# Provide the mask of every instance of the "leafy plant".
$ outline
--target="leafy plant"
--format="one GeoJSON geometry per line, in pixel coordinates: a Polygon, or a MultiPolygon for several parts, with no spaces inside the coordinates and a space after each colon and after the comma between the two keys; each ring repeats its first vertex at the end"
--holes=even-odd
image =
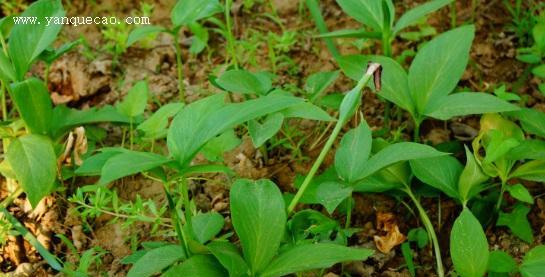
{"type": "Polygon", "coordinates": [[[458,116],[483,113],[504,112],[518,110],[518,107],[489,94],[482,93],[464,92],[452,93],[459,81],[466,68],[469,56],[469,51],[474,35],[474,27],[470,25],[452,30],[437,36],[423,47],[416,55],[407,73],[399,64],[390,58],[378,56],[348,56],[339,61],[344,72],[352,79],[358,79],[362,69],[368,61],[378,62],[383,66],[382,85],[379,95],[410,113],[415,125],[414,132],[414,139],[419,140],[419,128],[422,122],[429,117],[445,120],[458,116]],[[428,63],[431,59],[434,63],[428,63]]]}

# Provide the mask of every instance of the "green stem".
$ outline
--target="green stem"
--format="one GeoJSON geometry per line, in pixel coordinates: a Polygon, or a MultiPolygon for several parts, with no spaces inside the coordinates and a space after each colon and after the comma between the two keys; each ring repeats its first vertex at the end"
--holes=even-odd
{"type": "Polygon", "coordinates": [[[437,273],[439,277],[445,277],[444,272],[439,243],[433,225],[426,212],[422,206],[409,187],[406,187],[403,191],[408,194],[411,199],[416,207],[418,211],[423,224],[431,238],[435,254],[437,269],[437,273]]]}
{"type": "MultiPolygon", "coordinates": [[[[315,23],[320,34],[324,34],[329,32],[327,26],[323,17],[321,11],[318,0],[306,0],[306,4],[311,16],[315,23]]],[[[340,55],[339,51],[338,51],[332,38],[323,38],[324,42],[325,42],[328,49],[334,58],[337,59],[340,55]]]]}
{"type": "MultiPolygon", "coordinates": [[[[383,50],[383,54],[387,57],[392,57],[392,48],[390,36],[389,34],[383,34],[382,43],[383,50]]],[[[384,125],[387,129],[388,131],[390,128],[390,121],[391,107],[391,103],[388,101],[384,99],[381,100],[384,102],[384,125]]]]}
{"type": "Polygon", "coordinates": [[[230,13],[232,4],[232,0],[226,0],[224,14],[226,23],[227,35],[227,43],[228,57],[230,54],[231,62],[234,65],[235,69],[238,69],[238,63],[236,55],[236,53],[234,45],[235,42],[232,30],[232,26],[230,13]]]}
{"type": "Polygon", "coordinates": [[[164,181],[163,185],[168,204],[171,216],[172,221],[175,227],[175,230],[177,234],[178,238],[182,243],[183,248],[187,258],[188,257],[190,256],[190,252],[188,244],[188,239],[186,236],[184,230],[183,232],[183,227],[182,222],[178,214],[175,203],[172,197],[168,187],[168,183],[164,181]]]}
{"type": "Polygon", "coordinates": [[[471,5],[472,12],[471,15],[471,20],[474,24],[476,16],[476,12],[477,4],[478,0],[472,0],[471,5]]]}
{"type": "Polygon", "coordinates": [[[419,142],[420,140],[420,128],[421,122],[419,120],[415,120],[414,122],[415,124],[413,132],[413,141],[415,142],[419,142]]]}
{"type": "Polygon", "coordinates": [[[352,208],[353,210],[352,201],[352,194],[350,194],[350,196],[346,199],[347,203],[347,214],[346,218],[345,227],[347,229],[350,227],[352,214],[352,208]]]}
{"type": "MultiPolygon", "coordinates": [[[[342,107],[339,118],[332,132],[310,170],[300,187],[296,194],[290,203],[287,210],[289,215],[291,214],[300,200],[312,180],[320,167],[345,123],[352,116],[347,114],[343,115],[342,107]]],[[[370,71],[371,68],[366,72],[362,78],[351,92],[355,91],[359,93],[358,98],[361,98],[361,91],[366,85],[369,81],[378,67],[375,67],[370,71]]],[[[360,104],[358,104],[350,110],[354,112],[356,111],[360,104]]]]}
{"type": "Polygon", "coordinates": [[[451,28],[455,28],[457,24],[457,16],[456,1],[453,1],[450,6],[451,24],[451,28]]]}
{"type": "Polygon", "coordinates": [[[175,53],[177,65],[178,85],[180,102],[185,103],[185,93],[184,78],[183,69],[182,50],[179,41],[178,30],[173,33],[174,39],[175,49],[175,53]]]}
{"type": "Polygon", "coordinates": [[[506,188],[506,182],[504,178],[501,178],[501,185],[500,194],[497,201],[496,207],[496,211],[499,212],[501,208],[501,205],[503,200],[503,196],[505,192],[506,188]]]}
{"type": "Polygon", "coordinates": [[[133,150],[133,120],[131,117],[129,124],[129,136],[130,150],[133,150]]]}

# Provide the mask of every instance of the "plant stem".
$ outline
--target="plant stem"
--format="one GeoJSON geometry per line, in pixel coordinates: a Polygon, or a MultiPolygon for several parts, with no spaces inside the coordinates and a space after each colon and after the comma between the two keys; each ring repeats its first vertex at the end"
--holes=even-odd
{"type": "MultiPolygon", "coordinates": [[[[392,57],[392,48],[390,36],[389,34],[383,34],[382,43],[383,50],[383,54],[387,57],[392,57]]],[[[385,103],[384,110],[384,125],[389,131],[390,127],[390,122],[391,104],[390,102],[382,98],[381,100],[385,103]]]]}
{"type": "Polygon", "coordinates": [[[178,238],[182,243],[183,248],[187,258],[188,257],[190,256],[190,252],[188,244],[188,239],[187,239],[183,230],[183,226],[177,211],[176,206],[168,188],[168,182],[164,182],[163,184],[164,190],[167,200],[172,219],[178,238]]]}
{"type": "Polygon", "coordinates": [[[413,141],[415,142],[419,142],[420,140],[420,128],[421,122],[419,120],[415,120],[415,126],[413,132],[413,141]]]}
{"type": "Polygon", "coordinates": [[[129,136],[130,150],[133,150],[133,120],[131,117],[129,124],[130,122],[129,127],[129,136]]]}
{"type": "MultiPolygon", "coordinates": [[[[329,32],[326,24],[321,12],[318,0],[306,0],[306,4],[311,16],[315,23],[320,34],[324,34],[329,32]]],[[[339,51],[338,51],[332,38],[323,38],[324,42],[325,42],[328,49],[334,58],[337,59],[340,55],[339,51]]]]}
{"type": "Polygon", "coordinates": [[[182,52],[179,41],[179,35],[178,37],[179,32],[177,29],[173,34],[174,37],[175,51],[177,65],[178,85],[180,102],[185,103],[185,91],[184,80],[183,67],[182,52]]]}
{"type": "MultiPolygon", "coordinates": [[[[321,151],[318,157],[315,161],[308,174],[305,178],[299,189],[288,207],[288,214],[292,213],[295,207],[300,200],[312,180],[320,167],[345,123],[347,122],[351,115],[347,114],[343,114],[342,108],[338,120],[332,132],[321,151]]],[[[380,67],[375,65],[373,68],[370,66],[367,71],[362,78],[358,83],[354,89],[349,92],[350,93],[356,91],[359,93],[364,88],[371,78],[376,70],[380,67]]],[[[352,108],[354,113],[358,108],[359,104],[352,108]]],[[[357,97],[361,99],[361,94],[357,97]]]]}
{"type": "Polygon", "coordinates": [[[455,28],[457,24],[457,16],[456,1],[453,1],[450,6],[451,18],[451,28],[455,28]]]}
{"type": "Polygon", "coordinates": [[[349,228],[351,223],[352,211],[353,207],[352,206],[352,194],[350,194],[350,196],[346,199],[347,203],[347,213],[345,225],[345,228],[349,228]]]}
{"type": "Polygon", "coordinates": [[[435,255],[437,268],[437,273],[439,277],[444,277],[444,272],[439,243],[433,225],[426,212],[422,206],[409,187],[406,187],[403,191],[408,194],[411,199],[415,205],[418,211],[423,224],[431,238],[435,255]]]}
{"type": "Polygon", "coordinates": [[[224,14],[226,23],[227,35],[227,45],[228,55],[226,55],[231,57],[231,63],[234,65],[235,69],[238,69],[238,63],[234,46],[235,41],[234,38],[232,30],[231,18],[230,13],[232,4],[232,0],[226,0],[225,5],[225,9],[224,14]]]}
{"type": "Polygon", "coordinates": [[[504,178],[501,178],[501,185],[500,194],[498,198],[498,200],[496,206],[496,212],[499,212],[501,208],[501,205],[503,200],[503,196],[505,192],[506,188],[506,182],[504,178]]]}

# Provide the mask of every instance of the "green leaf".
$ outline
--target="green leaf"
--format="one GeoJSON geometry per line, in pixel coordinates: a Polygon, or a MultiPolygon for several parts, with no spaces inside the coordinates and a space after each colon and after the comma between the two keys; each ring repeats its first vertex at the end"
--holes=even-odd
{"type": "Polygon", "coordinates": [[[15,81],[16,77],[15,75],[15,71],[9,57],[6,56],[3,51],[0,51],[0,80],[1,80],[6,84],[8,84],[14,81],[15,81]]]}
{"type": "Polygon", "coordinates": [[[505,252],[500,250],[496,250],[491,252],[490,253],[488,267],[488,272],[505,273],[509,273],[513,272],[517,270],[517,264],[515,260],[511,256],[505,252]]]}
{"type": "Polygon", "coordinates": [[[540,78],[545,78],[545,64],[544,64],[537,66],[533,68],[532,69],[532,74],[533,74],[540,78]]]}
{"type": "Polygon", "coordinates": [[[164,32],[165,30],[164,28],[159,26],[148,25],[146,26],[138,27],[131,32],[128,37],[126,46],[129,47],[135,43],[141,40],[155,35],[161,32],[164,32]]]}
{"type": "Polygon", "coordinates": [[[315,193],[315,201],[325,207],[328,213],[332,214],[335,210],[345,199],[349,198],[352,194],[352,188],[346,186],[339,182],[324,182],[319,184],[316,188],[315,193]]]}
{"type": "Polygon", "coordinates": [[[234,70],[227,71],[220,76],[220,77],[216,79],[216,83],[220,85],[224,89],[231,92],[245,94],[250,94],[263,95],[267,94],[272,87],[272,81],[266,75],[253,73],[245,70],[238,69],[234,70]]]}
{"type": "Polygon", "coordinates": [[[224,225],[224,219],[219,213],[213,212],[206,213],[200,213],[196,215],[192,218],[192,222],[191,226],[192,228],[193,234],[199,243],[203,244],[215,237],[222,229],[224,225]]]}
{"type": "Polygon", "coordinates": [[[161,276],[168,277],[210,277],[227,276],[227,272],[225,270],[214,256],[210,255],[194,255],[179,265],[175,266],[170,269],[164,274],[161,276]]]}
{"type": "Polygon", "coordinates": [[[446,96],[453,91],[463,74],[467,65],[469,57],[469,51],[474,37],[475,27],[472,25],[467,25],[444,33],[436,37],[419,50],[411,65],[408,75],[409,88],[415,100],[418,114],[425,114],[427,105],[437,106],[436,102],[446,96]]]}
{"type": "Polygon", "coordinates": [[[460,92],[437,99],[434,103],[429,103],[424,113],[428,116],[442,120],[447,120],[453,117],[466,115],[490,113],[507,112],[519,110],[519,107],[502,100],[492,95],[483,93],[467,92],[460,92]]]}
{"type": "Polygon", "coordinates": [[[428,243],[429,236],[427,232],[424,228],[420,227],[412,229],[411,229],[407,235],[407,239],[412,242],[416,242],[417,246],[421,249],[425,247],[428,243]]]}
{"type": "Polygon", "coordinates": [[[55,24],[53,19],[48,26],[46,17],[50,19],[64,16],[65,14],[60,0],[41,0],[33,3],[19,16],[24,17],[35,17],[40,24],[18,24],[14,25],[9,38],[8,47],[10,56],[15,68],[17,80],[22,81],[30,66],[37,57],[48,47],[54,42],[62,27],[60,24],[55,24]]]}
{"type": "Polygon", "coordinates": [[[171,17],[173,25],[177,28],[197,21],[221,12],[223,11],[223,7],[218,0],[178,0],[171,13],[171,17]]]}
{"type": "Polygon", "coordinates": [[[379,32],[383,31],[386,26],[384,26],[384,16],[382,6],[382,1],[370,0],[338,0],[336,1],[345,13],[359,22],[371,28],[375,31],[379,32]]]}
{"type": "Polygon", "coordinates": [[[223,157],[224,153],[229,151],[241,144],[242,140],[238,137],[233,129],[230,129],[222,134],[209,140],[206,144],[202,149],[202,152],[206,158],[210,161],[223,161],[223,157]]]}
{"type": "Polygon", "coordinates": [[[261,123],[256,120],[249,121],[248,126],[248,131],[254,145],[257,148],[261,147],[264,143],[276,134],[281,128],[284,121],[284,117],[282,113],[275,113],[270,115],[261,123]]]}
{"type": "Polygon", "coordinates": [[[367,66],[369,61],[369,57],[361,55],[348,55],[344,56],[341,56],[336,59],[343,73],[349,78],[356,81],[360,80],[365,72],[367,66]]]}
{"type": "Polygon", "coordinates": [[[103,185],[107,184],[115,180],[141,172],[147,171],[172,161],[164,156],[148,152],[125,151],[107,160],[101,171],[101,176],[97,184],[103,185]]]}
{"type": "Polygon", "coordinates": [[[210,251],[227,270],[230,277],[240,277],[249,276],[250,272],[248,266],[242,257],[239,250],[232,244],[228,242],[218,241],[213,241],[207,245],[210,251]]]}
{"type": "Polygon", "coordinates": [[[394,29],[393,27],[393,32],[396,33],[407,27],[417,23],[419,19],[451,3],[454,0],[433,0],[418,6],[404,13],[399,19],[396,23],[394,29]]]}
{"type": "Polygon", "coordinates": [[[475,188],[478,188],[481,184],[490,178],[484,173],[474,157],[473,152],[472,154],[466,146],[465,150],[466,156],[466,164],[460,176],[458,184],[458,188],[460,197],[463,203],[467,202],[475,193],[475,188]]]}
{"type": "Polygon", "coordinates": [[[281,240],[283,236],[286,223],[286,213],[285,204],[280,191],[274,183],[268,180],[251,181],[249,180],[237,180],[231,189],[230,194],[230,202],[232,221],[234,229],[239,237],[243,251],[244,257],[253,274],[261,272],[270,262],[277,253],[281,240]]]}
{"type": "Polygon", "coordinates": [[[35,78],[31,78],[22,82],[16,83],[11,85],[12,96],[20,115],[31,132],[35,134],[48,135],[50,132],[51,124],[51,120],[53,113],[52,103],[49,94],[45,85],[41,80],[35,78]]]}
{"type": "Polygon", "coordinates": [[[192,103],[175,116],[168,131],[167,142],[170,154],[182,165],[188,164],[193,158],[204,144],[216,136],[244,122],[272,113],[277,112],[302,102],[300,98],[282,96],[270,95],[253,100],[249,100],[241,103],[229,104],[224,103],[224,94],[218,94],[192,103]]]}
{"type": "Polygon", "coordinates": [[[517,160],[536,159],[540,159],[545,157],[545,141],[541,140],[526,139],[526,140],[520,142],[518,146],[512,149],[507,153],[506,157],[510,160],[517,160]]]}
{"type": "Polygon", "coordinates": [[[118,111],[128,117],[135,117],[143,114],[147,105],[149,90],[148,86],[147,81],[137,81],[133,86],[128,92],[128,93],[124,98],[117,106],[118,111]]]}
{"type": "Polygon", "coordinates": [[[545,271],[545,245],[539,245],[534,248],[527,253],[524,257],[523,261],[519,269],[523,277],[537,277],[542,276],[545,271]]]}
{"type": "Polygon", "coordinates": [[[344,135],[336,152],[335,157],[335,168],[339,176],[348,183],[351,183],[357,180],[358,175],[366,165],[371,150],[372,142],[372,133],[365,121],[364,121],[356,128],[351,130],[344,135]]]}
{"type": "Polygon", "coordinates": [[[354,38],[371,39],[375,39],[379,40],[383,37],[382,36],[380,32],[369,32],[364,29],[344,29],[340,30],[332,31],[330,32],[321,34],[316,37],[323,38],[354,38]]]}
{"type": "Polygon", "coordinates": [[[11,142],[7,151],[6,156],[7,160],[11,166],[22,188],[33,207],[37,205],[41,199],[53,191],[57,172],[56,157],[52,142],[46,137],[32,134],[20,137],[11,142]]]}
{"type": "Polygon", "coordinates": [[[326,243],[320,243],[316,244],[305,244],[295,246],[283,252],[269,264],[260,276],[264,277],[285,276],[294,273],[317,269],[332,267],[335,263],[354,261],[363,261],[373,254],[373,250],[365,249],[349,248],[344,246],[326,243]]]}
{"type": "Polygon", "coordinates": [[[506,213],[500,212],[498,220],[496,226],[505,226],[509,228],[516,236],[528,243],[533,243],[534,237],[533,238],[532,228],[527,218],[530,208],[522,204],[517,204],[511,213],[506,213]]]}
{"type": "Polygon", "coordinates": [[[542,22],[540,22],[534,26],[532,30],[532,35],[534,39],[535,43],[535,44],[542,53],[545,52],[545,24],[542,22]]]}
{"type": "Polygon", "coordinates": [[[402,161],[407,161],[415,159],[420,159],[438,157],[448,155],[448,153],[444,153],[437,150],[430,146],[411,142],[401,142],[388,146],[370,158],[355,179],[359,180],[369,176],[383,168],[402,161]]]}
{"type": "Polygon", "coordinates": [[[328,71],[322,72],[315,73],[309,76],[306,81],[304,88],[306,92],[310,97],[310,101],[313,102],[324,93],[327,89],[329,87],[336,81],[339,75],[339,71],[328,71]]]}
{"type": "Polygon", "coordinates": [[[387,57],[377,56],[372,56],[369,60],[381,64],[383,72],[381,77],[382,87],[379,95],[410,113],[414,118],[416,114],[416,107],[408,85],[408,77],[406,72],[401,65],[392,59],[387,57]]]}
{"type": "Polygon", "coordinates": [[[538,182],[545,182],[545,160],[534,160],[525,163],[521,165],[517,168],[511,173],[510,178],[519,178],[525,180],[533,181],[538,182]]]}
{"type": "Polygon", "coordinates": [[[514,185],[507,185],[507,190],[513,198],[517,199],[517,200],[531,204],[533,204],[534,200],[528,189],[521,184],[516,184],[514,185]]]}
{"type": "Polygon", "coordinates": [[[157,139],[162,138],[166,136],[169,119],[176,115],[183,107],[185,105],[182,103],[168,103],[160,108],[147,119],[139,125],[138,124],[137,130],[144,132],[145,137],[149,139],[157,139]]]}
{"type": "Polygon", "coordinates": [[[455,221],[451,231],[450,240],[450,251],[453,264],[456,271],[461,277],[482,277],[486,272],[489,256],[488,243],[484,232],[480,223],[470,211],[469,209],[465,208],[464,209],[455,221]]]}
{"type": "Polygon", "coordinates": [[[289,107],[281,111],[285,118],[300,118],[313,120],[328,121],[332,121],[336,120],[326,112],[315,105],[308,102],[304,102],[299,104],[289,107]]]}
{"type": "Polygon", "coordinates": [[[510,115],[513,115],[516,119],[520,120],[521,125],[524,130],[529,133],[545,138],[545,113],[539,111],[534,109],[529,108],[525,108],[518,111],[510,113],[510,115]]]}
{"type": "Polygon", "coordinates": [[[84,160],[82,165],[76,169],[75,173],[79,176],[97,176],[101,174],[104,164],[111,158],[116,155],[125,151],[124,149],[120,148],[115,148],[111,149],[107,149],[95,155],[89,157],[84,160]]]}
{"type": "Polygon", "coordinates": [[[178,245],[167,245],[150,250],[145,253],[141,258],[136,261],[127,274],[127,277],[144,277],[153,276],[159,273],[164,269],[171,265],[177,261],[181,260],[186,258],[184,250],[182,246],[178,245]]]}
{"type": "Polygon", "coordinates": [[[496,129],[491,129],[485,134],[489,137],[488,142],[485,146],[486,155],[482,163],[485,164],[489,164],[503,158],[510,150],[516,147],[520,144],[519,140],[509,136],[501,131],[496,129]]]}
{"type": "Polygon", "coordinates": [[[463,167],[457,159],[451,156],[443,156],[435,158],[410,160],[410,163],[413,174],[420,180],[426,184],[438,189],[447,195],[452,198],[459,199],[460,197],[458,191],[458,181],[463,169],[463,167]]]}

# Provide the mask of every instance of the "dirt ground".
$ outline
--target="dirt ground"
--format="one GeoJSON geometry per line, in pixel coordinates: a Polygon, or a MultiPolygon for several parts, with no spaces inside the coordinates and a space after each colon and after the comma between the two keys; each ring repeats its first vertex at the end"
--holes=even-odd
{"type": "MultiPolygon", "coordinates": [[[[128,91],[134,81],[147,78],[156,101],[163,103],[173,100],[177,95],[176,64],[172,39],[162,34],[146,48],[130,47],[115,62],[111,54],[100,49],[105,42],[99,26],[63,27],[60,41],[69,41],[84,36],[89,44],[88,49],[79,48],[54,63],[49,74],[49,87],[55,102],[81,108],[114,103],[128,91]],[[92,51],[93,57],[85,56],[84,51],[92,51]]],[[[90,184],[95,180],[90,178],[66,185],[68,189],[50,196],[32,211],[24,196],[15,200],[9,209],[43,244],[64,260],[75,262],[76,258],[55,234],[62,234],[74,242],[74,246],[81,252],[96,246],[108,251],[101,258],[101,264],[92,272],[102,272],[109,276],[124,276],[129,267],[120,263],[121,259],[132,252],[139,241],[148,241],[162,238],[161,232],[150,232],[152,226],[146,222],[124,227],[123,220],[114,221],[111,215],[105,214],[84,223],[67,197],[79,186],[90,184]],[[127,241],[127,237],[134,237],[138,241],[127,241]]],[[[500,0],[485,0],[477,7],[475,21],[477,32],[471,52],[471,60],[460,85],[475,91],[491,91],[496,85],[505,84],[509,90],[516,85],[517,92],[527,98],[526,105],[545,111],[545,98],[538,92],[536,80],[519,81],[525,76],[526,65],[516,60],[516,48],[521,45],[516,36],[507,29],[511,19],[500,0]]],[[[296,42],[284,53],[292,62],[276,68],[277,84],[302,87],[306,76],[318,71],[333,70],[338,68],[322,40],[312,37],[318,33],[306,10],[300,10],[298,0],[272,0],[280,21],[274,22],[262,14],[271,12],[271,5],[257,4],[249,10],[244,8],[241,1],[235,1],[233,8],[235,38],[246,39],[253,32],[280,34],[284,31],[294,31],[297,35],[296,42]]],[[[246,136],[241,145],[224,155],[225,163],[236,171],[239,176],[250,178],[270,178],[285,191],[294,191],[293,183],[296,176],[307,172],[321,147],[310,147],[320,134],[313,131],[316,123],[294,120],[291,124],[307,138],[301,147],[304,159],[289,149],[274,148],[265,159],[246,136]]],[[[419,226],[419,221],[408,208],[390,194],[358,195],[351,226],[362,229],[350,239],[350,244],[377,249],[373,237],[381,232],[377,226],[377,215],[383,213],[391,214],[401,233],[406,235],[409,229],[419,226]]],[[[208,76],[223,71],[227,44],[222,37],[211,33],[208,50],[197,56],[184,53],[188,101],[193,101],[215,90],[208,82],[208,76]]],[[[21,236],[12,238],[2,249],[0,257],[1,272],[21,273],[30,276],[50,276],[56,274],[21,236]]],[[[192,182],[191,192],[199,209],[219,211],[228,220],[223,232],[230,232],[227,178],[221,175],[211,175],[192,182]]],[[[471,141],[479,128],[478,117],[467,117],[444,122],[429,120],[422,127],[422,136],[426,142],[434,145],[453,139],[471,141]]],[[[379,253],[366,261],[344,265],[344,271],[356,276],[410,276],[398,246],[387,254],[379,253]]],[[[448,257],[449,231],[460,207],[450,200],[426,199],[423,204],[436,228],[444,254],[445,267],[451,270],[452,264],[448,257]]],[[[115,15],[121,18],[140,8],[135,1],[75,1],[65,7],[69,15],[115,15]]],[[[137,177],[114,184],[122,199],[133,200],[138,196],[160,204],[165,202],[161,184],[137,177]]],[[[518,260],[532,247],[514,236],[505,228],[494,228],[490,226],[486,231],[491,248],[505,250],[518,260]]],[[[533,195],[539,195],[528,217],[535,233],[535,245],[545,243],[545,189],[542,184],[527,183],[533,195]]],[[[333,0],[321,1],[328,29],[355,28],[359,25],[343,13],[333,0]]],[[[383,124],[383,104],[375,95],[368,93],[364,97],[363,113],[373,130],[380,129],[383,124]]],[[[250,56],[241,58],[250,69],[271,69],[267,44],[263,41],[250,56]]],[[[155,0],[152,18],[152,24],[169,26],[173,0],[155,0]]],[[[416,252],[417,276],[434,276],[432,249],[428,247],[416,252]]],[[[440,33],[450,29],[449,9],[445,8],[430,16],[427,22],[440,33]]],[[[339,45],[342,54],[365,53],[377,53],[378,44],[359,50],[343,39],[339,45]]],[[[460,24],[471,20],[470,0],[457,1],[457,19],[460,24]]],[[[393,53],[400,54],[403,49],[416,49],[418,42],[397,39],[393,53]]],[[[353,84],[347,77],[340,77],[331,91],[347,91],[353,84]]],[[[411,127],[405,114],[401,121],[395,120],[391,123],[392,128],[406,125],[402,136],[411,137],[411,127]]],[[[423,1],[396,0],[397,14],[423,1]]],[[[122,132],[113,128],[108,131],[108,142],[118,142],[122,132]]],[[[43,65],[36,65],[32,73],[42,75],[44,71],[43,65]]],[[[340,267],[329,269],[328,277],[337,276],[340,267]]],[[[186,32],[181,44],[188,46],[190,42],[186,32]]],[[[324,164],[324,168],[333,162],[332,152],[324,164]]],[[[6,190],[0,190],[0,200],[6,196],[6,190]]]]}

